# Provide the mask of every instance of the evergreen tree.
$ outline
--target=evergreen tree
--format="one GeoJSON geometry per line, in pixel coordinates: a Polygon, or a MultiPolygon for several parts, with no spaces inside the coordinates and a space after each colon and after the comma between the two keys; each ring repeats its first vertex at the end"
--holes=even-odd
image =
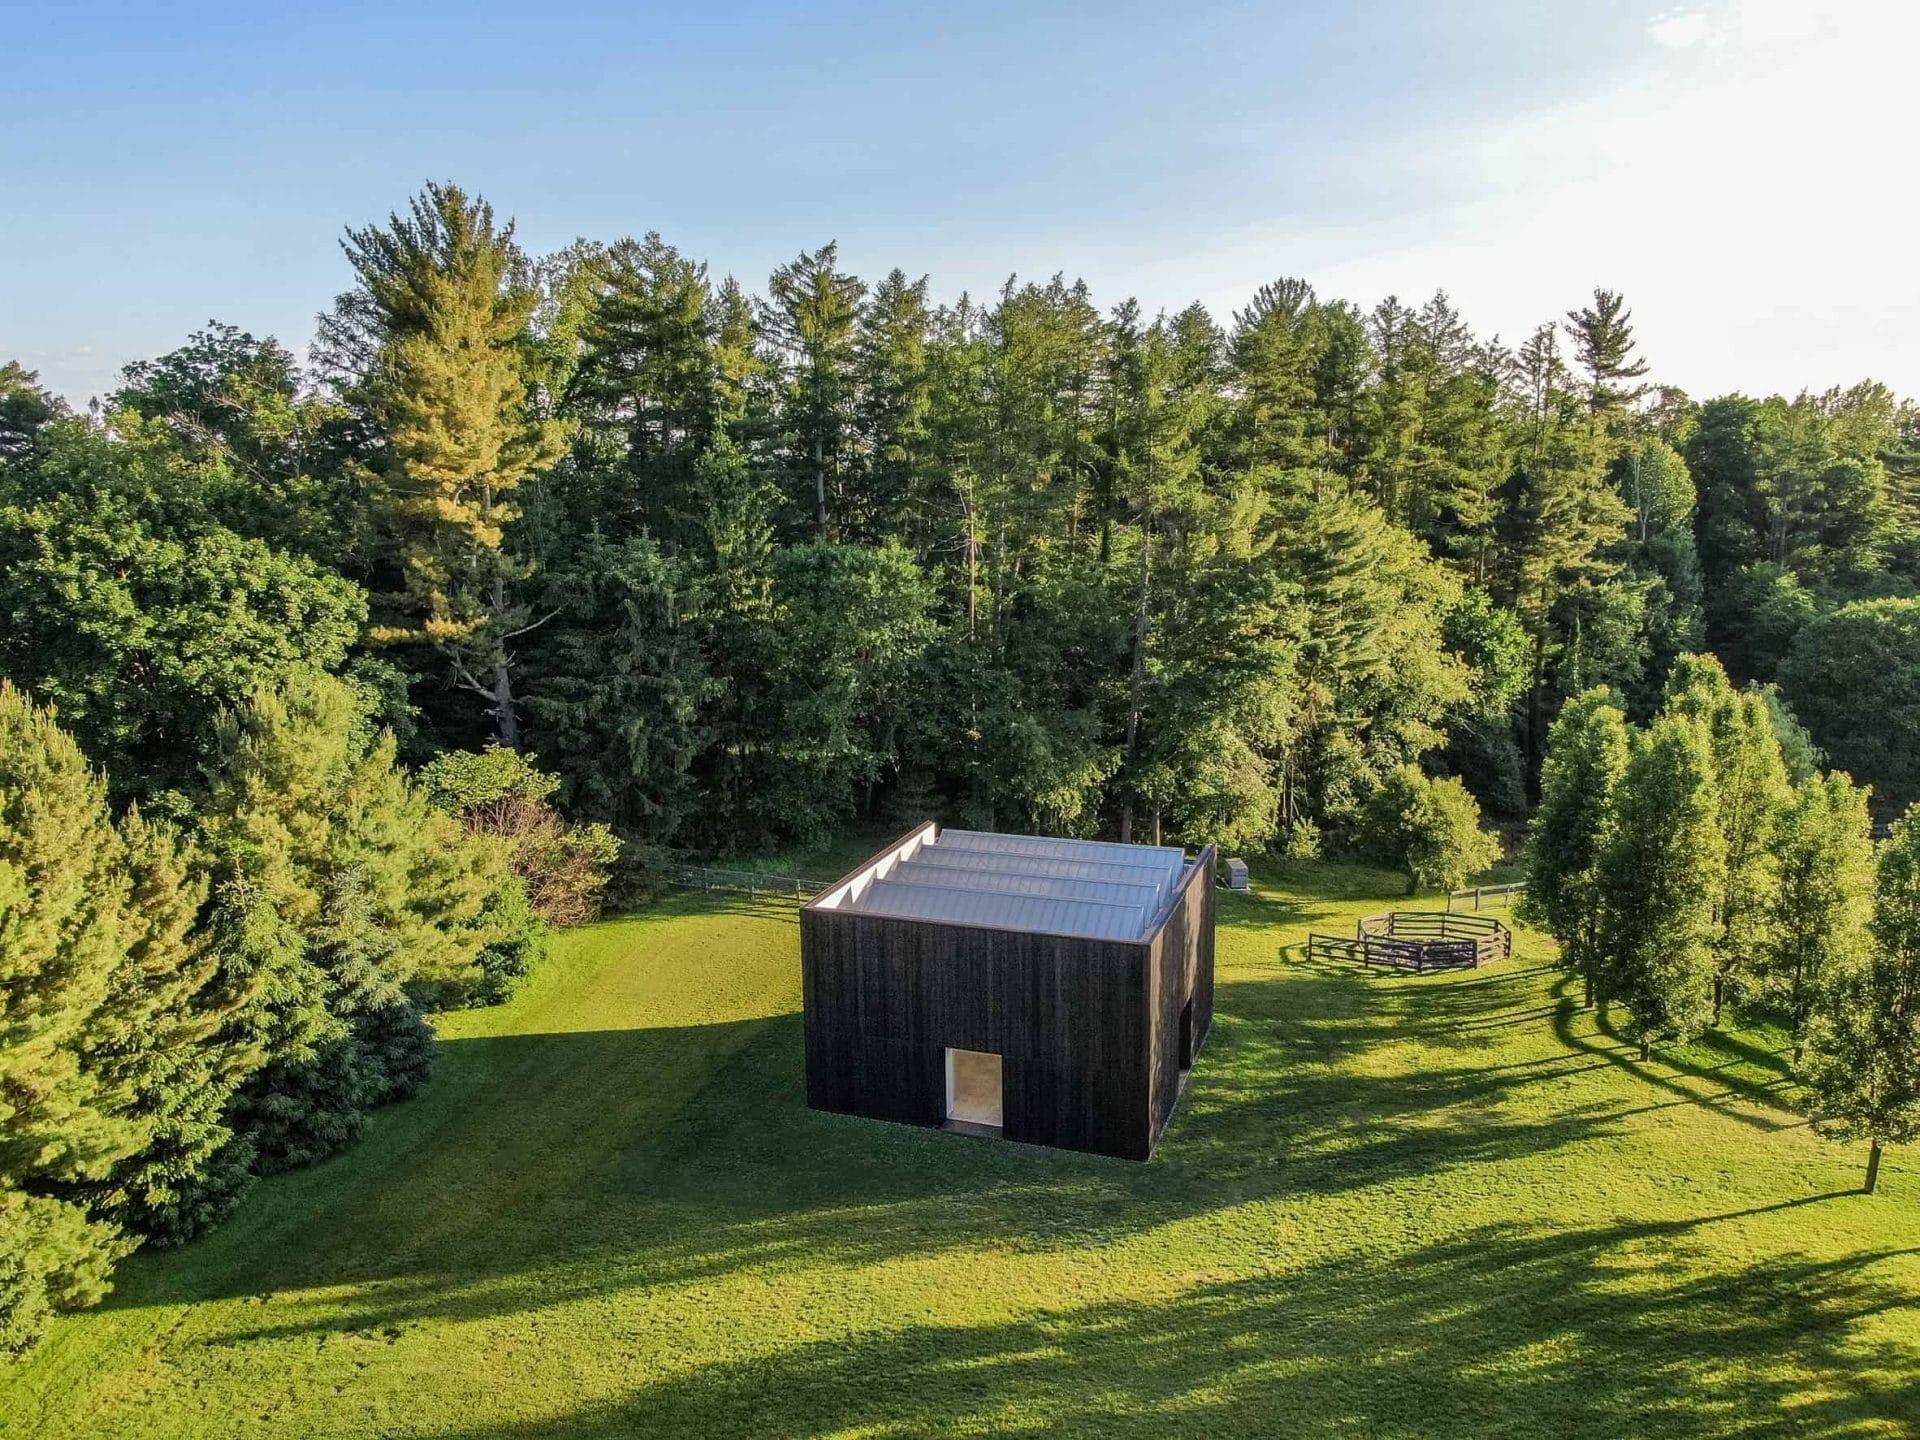
{"type": "MultiPolygon", "coordinates": [[[[225,983],[245,996],[226,1023],[224,1039],[249,1055],[255,1068],[234,1094],[228,1111],[250,1165],[268,1170],[304,1163],[351,1141],[370,1107],[409,1092],[423,1074],[431,1039],[405,989],[411,983],[461,983],[479,978],[477,958],[490,938],[480,920],[489,898],[505,881],[509,856],[498,846],[470,839],[395,767],[392,737],[373,734],[351,689],[326,677],[295,676],[278,692],[264,692],[224,721],[205,820],[215,884],[212,935],[225,983]]],[[[217,1205],[211,1177],[203,1177],[193,1205],[217,1205]]]]}
{"type": "Polygon", "coordinates": [[[1623,425],[1626,411],[1645,394],[1647,387],[1636,382],[1647,373],[1647,362],[1636,357],[1630,313],[1621,294],[1601,288],[1593,292],[1593,305],[1568,312],[1566,327],[1578,364],[1585,373],[1587,407],[1594,420],[1615,436],[1623,425]]]}
{"type": "Polygon", "coordinates": [[[239,997],[217,984],[217,965],[199,921],[209,888],[199,858],[168,826],[148,822],[133,810],[120,825],[129,885],[121,938],[123,953],[110,994],[82,1056],[141,1120],[141,1143],[103,1176],[73,1188],[94,1213],[111,1218],[132,1233],[163,1243],[185,1237],[218,1217],[213,1214],[182,1216],[179,1206],[198,1179],[220,1167],[231,1137],[221,1102],[247,1066],[247,1057],[220,1039],[221,1028],[239,997]]]}
{"type": "MultiPolygon", "coordinates": [[[[693,767],[714,730],[721,689],[711,661],[701,651],[714,582],[701,580],[693,559],[667,555],[649,534],[616,541],[595,531],[543,576],[542,603],[558,612],[544,643],[529,661],[529,739],[542,758],[563,777],[563,803],[570,813],[605,822],[650,844],[679,845],[698,821],[702,801],[693,767]]],[[[698,497],[684,497],[681,503],[696,509],[698,497]]]]}
{"type": "Polygon", "coordinates": [[[1602,966],[1597,998],[1625,1004],[1644,1060],[1658,1040],[1689,1040],[1711,1017],[1716,927],[1713,898],[1721,889],[1725,855],[1713,801],[1714,773],[1710,738],[1703,723],[1677,714],[1663,716],[1635,738],[1613,809],[1613,824],[1597,865],[1599,926],[1594,945],[1602,966]]]}
{"type": "MultiPolygon", "coordinates": [[[[1141,328],[1136,307],[1129,303],[1115,312],[1109,383],[1114,417],[1111,439],[1115,492],[1126,504],[1132,562],[1128,579],[1130,620],[1122,753],[1122,794],[1118,834],[1123,842],[1132,840],[1137,807],[1144,793],[1141,783],[1153,687],[1149,664],[1155,614],[1165,608],[1154,590],[1156,560],[1167,547],[1169,534],[1187,525],[1201,504],[1199,434],[1205,422],[1207,359],[1195,364],[1179,353],[1179,342],[1163,319],[1141,328]]],[[[1216,344],[1209,331],[1195,338],[1204,351],[1216,344]]]]}
{"type": "Polygon", "coordinates": [[[1731,395],[1707,401],[1700,409],[1697,422],[1685,445],[1684,458],[1698,490],[1696,536],[1703,572],[1710,588],[1715,588],[1735,571],[1765,558],[1752,508],[1755,466],[1754,428],[1758,404],[1745,396],[1731,395]]]}
{"type": "MultiPolygon", "coordinates": [[[[1516,466],[1509,484],[1495,594],[1513,609],[1529,635],[1533,654],[1524,725],[1529,757],[1538,765],[1556,688],[1572,694],[1602,679],[1619,680],[1622,665],[1595,665],[1587,632],[1618,618],[1618,601],[1627,597],[1606,587],[1620,572],[1612,549],[1624,530],[1628,512],[1605,478],[1604,452],[1593,416],[1577,395],[1552,327],[1542,327],[1520,351],[1516,391],[1512,400],[1516,466]],[[1564,663],[1568,673],[1557,688],[1555,667],[1564,663]]],[[[1638,636],[1642,617],[1635,612],[1618,629],[1638,636]]]]}
{"type": "Polygon", "coordinates": [[[1615,805],[1628,764],[1629,738],[1625,717],[1607,691],[1590,689],[1567,703],[1551,730],[1541,778],[1541,793],[1525,858],[1525,889],[1516,912],[1524,923],[1544,929],[1558,940],[1564,964],[1584,978],[1586,1003],[1591,1006],[1604,960],[1599,948],[1603,920],[1600,864],[1611,842],[1615,805]]]}
{"type": "Polygon", "coordinates": [[[530,319],[540,299],[513,240],[513,226],[496,227],[491,206],[454,185],[430,184],[403,216],[391,216],[387,226],[348,231],[343,246],[359,282],[322,326],[322,342],[334,365],[352,373],[353,391],[381,427],[387,519],[397,546],[402,582],[398,602],[406,619],[376,628],[376,639],[428,644],[441,657],[455,686],[485,699],[501,744],[517,747],[520,731],[512,641],[538,625],[518,596],[528,568],[506,547],[506,529],[518,513],[512,494],[527,478],[552,464],[561,454],[563,428],[529,407],[530,319]]]}
{"type": "Polygon", "coordinates": [[[91,1305],[106,1291],[112,1264],[133,1246],[111,1222],[91,1218],[84,1207],[57,1191],[104,1178],[145,1140],[143,1128],[114,1078],[89,1063],[125,957],[121,928],[126,897],[120,846],[107,814],[104,789],[73,741],[19,691],[0,682],[0,1221],[0,1352],[30,1345],[51,1308],[91,1305]]]}
{"type": "Polygon", "coordinates": [[[931,322],[927,276],[911,282],[897,268],[878,284],[861,312],[855,342],[853,431],[865,472],[858,485],[861,513],[849,523],[863,538],[876,539],[891,535],[909,544],[922,557],[931,538],[923,528],[931,466],[929,415],[932,401],[927,350],[931,322]]]}
{"type": "Polygon", "coordinates": [[[1876,863],[1871,958],[1825,984],[1808,1035],[1807,1081],[1814,1124],[1819,1132],[1837,1140],[1868,1140],[1870,1148],[1862,1190],[1872,1194],[1877,1184],[1883,1145],[1920,1138],[1920,817],[1911,814],[1896,824],[1876,863]]]}
{"type": "Polygon", "coordinates": [[[794,504],[806,506],[820,540],[835,539],[841,505],[857,503],[851,492],[857,329],[867,291],[861,280],[838,271],[837,246],[831,242],[816,252],[804,252],[769,277],[767,298],[758,309],[760,327],[773,352],[780,376],[779,425],[794,504]]]}
{"type": "Polygon", "coordinates": [[[684,511],[693,466],[720,420],[723,403],[717,351],[717,317],[704,266],[687,259],[652,232],[641,242],[621,241],[596,262],[592,300],[582,327],[580,362],[569,387],[568,409],[582,418],[589,465],[606,455],[621,477],[596,514],[582,519],[621,533],[623,519],[646,526],[663,544],[680,544],[689,520],[684,511]]]}

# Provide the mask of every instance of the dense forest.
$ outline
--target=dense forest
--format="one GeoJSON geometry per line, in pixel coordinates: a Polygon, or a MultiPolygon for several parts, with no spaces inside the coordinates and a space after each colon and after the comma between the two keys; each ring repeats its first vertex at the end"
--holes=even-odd
{"type": "MultiPolygon", "coordinates": [[[[1783,772],[1768,817],[1823,766],[1852,774],[1886,820],[1920,797],[1920,410],[1876,383],[1796,396],[1695,398],[1652,379],[1623,297],[1603,289],[1512,345],[1476,335],[1444,295],[1364,310],[1279,279],[1230,317],[1107,308],[1063,276],[941,302],[925,278],[846,274],[832,245],[796,256],[753,294],[653,235],[528,256],[486,203],[448,184],[343,241],[349,287],[323,316],[304,365],[279,341],[213,322],[82,415],[9,363],[0,376],[0,1350],[26,1343],[49,1305],[86,1303],[135,1242],[185,1239],[227,1212],[251,1176],[326,1155],[426,1073],[429,1006],[499,1000],[532,961],[545,928],[591,916],[608,870],[633,894],[668,860],[728,855],[926,815],[974,825],[1311,855],[1374,846],[1422,807],[1462,837],[1451,865],[1401,859],[1420,882],[1490,857],[1474,843],[1482,813],[1519,821],[1537,802],[1579,849],[1579,798],[1599,782],[1654,803],[1612,809],[1613,852],[1536,868],[1536,901],[1578,965],[1593,894],[1654,883],[1635,856],[1676,844],[1672,817],[1716,784],[1702,735],[1763,733],[1783,772]]],[[[1720,1000],[1742,954],[1737,894],[1681,937],[1702,959],[1675,1034],[1720,1000]]],[[[1671,934],[1595,939],[1592,955],[1668,954],[1671,934]]],[[[1627,971],[1592,964],[1589,977],[1631,1002],[1627,971]]]]}

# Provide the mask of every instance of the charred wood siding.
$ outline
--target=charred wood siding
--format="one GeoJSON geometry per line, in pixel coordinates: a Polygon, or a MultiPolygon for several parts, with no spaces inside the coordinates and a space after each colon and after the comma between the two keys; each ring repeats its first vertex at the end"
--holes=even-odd
{"type": "Polygon", "coordinates": [[[944,1122],[946,1048],[994,1052],[1002,1057],[1002,1133],[1009,1139],[1143,1160],[1149,1157],[1179,1094],[1180,1010],[1192,999],[1196,1050],[1212,1011],[1212,847],[1183,878],[1164,923],[1143,940],[1102,940],[888,916],[814,905],[801,911],[807,1102],[812,1108],[925,1125],[944,1122]]]}
{"type": "Polygon", "coordinates": [[[1192,1004],[1191,1052],[1196,1058],[1204,1043],[1212,1018],[1215,847],[1209,845],[1182,879],[1165,922],[1150,938],[1154,984],[1154,1020],[1151,1054],[1151,1120],[1153,1141],[1157,1142],[1177,1103],[1181,1079],[1182,1015],[1189,1000],[1192,1004]]]}
{"type": "Polygon", "coordinates": [[[1145,1099],[1149,1016],[1145,990],[1148,947],[1142,943],[1081,939],[814,909],[801,913],[808,1103],[817,1108],[931,1125],[943,1122],[945,1103],[944,1049],[951,1047],[998,1053],[1003,1059],[1003,1134],[1046,1145],[1144,1157],[1150,1147],[1145,1099]]]}

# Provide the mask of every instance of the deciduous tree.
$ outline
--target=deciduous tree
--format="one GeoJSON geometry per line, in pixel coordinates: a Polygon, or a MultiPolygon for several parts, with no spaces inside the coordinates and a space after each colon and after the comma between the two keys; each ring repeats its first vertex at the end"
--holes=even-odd
{"type": "Polygon", "coordinates": [[[1628,765],[1629,734],[1623,713],[1606,690],[1589,690],[1569,701],[1552,728],[1542,772],[1540,803],[1534,815],[1525,861],[1526,887],[1517,910],[1522,921],[1547,930],[1559,943],[1564,964],[1584,978],[1586,1003],[1591,1006],[1604,960],[1599,947],[1603,928],[1601,862],[1611,843],[1615,804],[1628,765]]]}
{"type": "Polygon", "coordinates": [[[1892,837],[1881,849],[1876,866],[1871,958],[1825,984],[1808,1036],[1807,1080],[1815,1128],[1834,1139],[1869,1141],[1869,1155],[1862,1189],[1871,1194],[1877,1186],[1883,1145],[1920,1139],[1920,818],[1911,813],[1894,827],[1892,837]]]}
{"type": "Polygon", "coordinates": [[[1658,1040],[1688,1040],[1702,1029],[1711,1016],[1716,928],[1713,899],[1721,886],[1725,851],[1713,802],[1714,773],[1710,737],[1704,723],[1678,714],[1663,716],[1635,738],[1613,809],[1615,818],[1597,867],[1600,924],[1595,943],[1602,967],[1598,998],[1625,1004],[1644,1059],[1658,1040]]]}

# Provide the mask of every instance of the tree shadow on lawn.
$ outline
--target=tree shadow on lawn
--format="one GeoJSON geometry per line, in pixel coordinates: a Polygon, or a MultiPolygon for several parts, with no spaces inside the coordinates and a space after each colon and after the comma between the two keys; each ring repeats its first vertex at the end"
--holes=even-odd
{"type": "MultiPolygon", "coordinates": [[[[1276,976],[1221,985],[1215,1026],[1156,1162],[1145,1166],[813,1112],[804,1107],[798,1014],[712,1025],[463,1039],[444,1044],[440,1071],[421,1099],[379,1118],[361,1149],[315,1170],[273,1181],[233,1226],[179,1256],[136,1259],[111,1307],[259,1296],[258,1322],[207,1331],[208,1347],[506,1316],[609,1295],[700,1283],[747,1269],[772,1276],[999,1249],[1067,1252],[1112,1244],[1176,1221],[1257,1202],[1340,1194],[1620,1137],[1638,1111],[1628,1091],[1578,1105],[1515,1104],[1537,1086],[1626,1062],[1617,1047],[1568,1031],[1558,1052],[1499,1064],[1444,1063],[1379,1075],[1355,1067],[1374,1044],[1444,1044],[1448,1029],[1494,1025],[1538,1010],[1540,966],[1397,988],[1358,977],[1276,976]]],[[[1499,1433],[1533,1389],[1580,1391],[1563,1354],[1617,1346],[1664,1404],[1662,1335],[1628,1334],[1630,1311],[1583,1280],[1592,1323],[1553,1305],[1551,1284],[1522,1285],[1507,1316],[1503,1275],[1515,1266],[1558,1283],[1601,1266],[1610,1245],[1686,1229],[1678,1224],[1554,1235],[1488,1226],[1412,1256],[1413,1271],[1355,1272],[1351,1258],[1280,1277],[1204,1287],[1165,1307],[1091,1307],[1002,1327],[937,1327],[767,1357],[739,1371],[716,1367],[664,1383],[618,1412],[577,1418],[575,1434],[666,1428],[703,1405],[738,1419],[785,1385],[819,1400],[781,1434],[880,1421],[874,1398],[829,1403],[834,1377],[857,1392],[858,1366],[898,1367],[908,1383],[866,1387],[908,1406],[909,1430],[938,1429],[973,1403],[1022,1404],[1059,1386],[1082,1392],[1067,1411],[1088,1420],[1116,1394],[1115,1432],[1256,1425],[1308,1392],[1331,1426],[1430,1411],[1415,1391],[1433,1379],[1462,1419],[1453,1432],[1499,1433]],[[1349,1411],[1340,1409],[1347,1372],[1359,1375],[1349,1411]]],[[[1750,1282],[1763,1301],[1808,1274],[1841,1325],[1855,1313],[1842,1269],[1773,1261],[1735,1277],[1676,1291],[1664,1303],[1675,1312],[1714,1308],[1728,1286],[1750,1282]]]]}
{"type": "MultiPolygon", "coordinates": [[[[751,1268],[770,1272],[834,1268],[997,1247],[1059,1252],[1110,1243],[1183,1218],[1263,1200],[1326,1195],[1530,1155],[1621,1134],[1621,1107],[1594,1102],[1540,1115],[1507,1112],[1504,1103],[1523,1087],[1592,1067],[1580,1053],[1495,1069],[1464,1066],[1379,1076],[1307,1063],[1255,1022],[1222,1012],[1156,1163],[1145,1166],[814,1112],[803,1105],[799,1015],[711,1026],[480,1038],[447,1043],[441,1076],[421,1099],[389,1118],[416,1132],[395,1154],[370,1147],[308,1174],[348,1178],[323,1207],[298,1199],[299,1177],[280,1195],[281,1228],[243,1226],[205,1242],[230,1253],[230,1264],[138,1266],[114,1304],[152,1304],[241,1295],[277,1297],[257,1326],[222,1332],[210,1344],[491,1317],[627,1290],[687,1284],[751,1268]],[[676,1074],[712,1072],[694,1091],[665,1092],[676,1074]],[[474,1114],[499,1118],[496,1132],[471,1128],[474,1114]]],[[[1238,987],[1223,987],[1224,1003],[1257,1011],[1261,1003],[1238,987]]]]}
{"type": "Polygon", "coordinates": [[[1714,1109],[1728,1118],[1765,1131],[1791,1128],[1804,1122],[1781,1108],[1796,1083],[1782,1050],[1770,1049],[1729,1030],[1710,1031],[1689,1045],[1657,1047],[1651,1061],[1641,1061],[1637,1044],[1628,1038],[1605,1010],[1583,1011],[1571,999],[1575,981],[1570,975],[1556,987],[1563,1001],[1553,1013],[1555,1036],[1567,1050],[1591,1055],[1623,1069],[1641,1081],[1678,1097],[1673,1104],[1693,1104],[1714,1109]],[[1579,1018],[1588,1020],[1593,1034],[1583,1033],[1579,1018]],[[1722,1087],[1711,1092],[1699,1089],[1702,1084],[1722,1087]]]}
{"type": "Polygon", "coordinates": [[[1861,1326],[1913,1300],[1877,1268],[1909,1251],[1881,1251],[1828,1262],[1790,1254],[1724,1273],[1687,1264],[1688,1232],[1741,1213],[1663,1224],[1624,1224],[1553,1234],[1494,1224],[1392,1259],[1321,1259],[1281,1273],[1196,1285],[1163,1302],[1099,1301],[980,1324],[921,1324],[828,1338],[665,1374],[635,1374],[633,1392],[618,1402],[524,1424],[423,1432],[447,1440],[551,1436],[596,1440],[628,1435],[1027,1434],[1074,1432],[1107,1436],[1352,1434],[1514,1437],[1838,1437],[1910,1422],[1920,1411],[1920,1383],[1903,1348],[1861,1338],[1861,1326]]]}

